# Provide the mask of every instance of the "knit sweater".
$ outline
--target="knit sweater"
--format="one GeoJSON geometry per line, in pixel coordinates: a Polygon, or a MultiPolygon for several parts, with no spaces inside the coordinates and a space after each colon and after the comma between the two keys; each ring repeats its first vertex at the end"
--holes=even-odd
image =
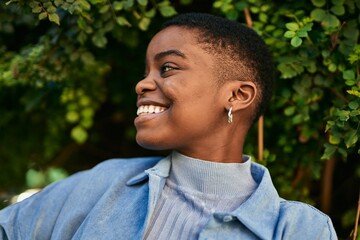
{"type": "Polygon", "coordinates": [[[207,223],[214,212],[226,212],[234,210],[250,196],[257,186],[251,175],[250,168],[251,163],[245,159],[243,163],[220,163],[201,160],[185,156],[177,152],[173,152],[171,157],[172,165],[170,173],[156,206],[144,236],[145,239],[197,239],[201,230],[207,223]]]}

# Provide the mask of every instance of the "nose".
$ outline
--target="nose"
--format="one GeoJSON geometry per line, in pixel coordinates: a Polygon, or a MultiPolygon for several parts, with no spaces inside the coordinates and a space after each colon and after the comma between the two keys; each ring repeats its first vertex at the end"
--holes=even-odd
{"type": "Polygon", "coordinates": [[[141,95],[145,93],[145,92],[152,91],[156,89],[156,83],[154,79],[149,75],[148,76],[141,80],[136,84],[135,90],[138,95],[141,95]]]}

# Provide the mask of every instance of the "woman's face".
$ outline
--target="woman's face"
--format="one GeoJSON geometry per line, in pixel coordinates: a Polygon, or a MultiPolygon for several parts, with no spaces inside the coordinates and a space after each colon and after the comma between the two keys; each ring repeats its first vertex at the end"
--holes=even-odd
{"type": "Polygon", "coordinates": [[[224,96],[218,84],[214,70],[215,59],[212,55],[201,48],[196,41],[196,31],[190,30],[184,28],[172,26],[161,31],[152,39],[147,49],[145,78],[136,85],[138,115],[134,121],[137,131],[136,139],[138,144],[146,148],[159,150],[172,149],[188,155],[198,151],[205,151],[219,143],[222,129],[227,125],[224,96]]]}

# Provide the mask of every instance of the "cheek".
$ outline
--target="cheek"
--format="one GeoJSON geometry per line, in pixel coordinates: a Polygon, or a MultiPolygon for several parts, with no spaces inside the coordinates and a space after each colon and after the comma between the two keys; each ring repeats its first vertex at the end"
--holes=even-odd
{"type": "Polygon", "coordinates": [[[162,88],[161,90],[165,96],[169,99],[173,101],[176,101],[181,95],[184,89],[184,86],[182,86],[175,81],[175,79],[168,79],[170,80],[166,80],[162,86],[162,88]]]}

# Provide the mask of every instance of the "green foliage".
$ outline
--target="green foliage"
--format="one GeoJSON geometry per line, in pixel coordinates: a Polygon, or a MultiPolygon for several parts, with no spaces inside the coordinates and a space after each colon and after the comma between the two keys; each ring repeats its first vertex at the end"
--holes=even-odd
{"type": "MultiPolygon", "coordinates": [[[[1,136],[7,136],[0,139],[0,158],[5,160],[1,167],[4,172],[0,177],[0,189],[5,186],[9,187],[19,185],[19,181],[24,181],[25,172],[29,166],[47,163],[53,160],[57,155],[61,155],[64,147],[73,141],[78,144],[84,144],[92,137],[97,138],[89,133],[94,127],[94,118],[104,102],[108,100],[106,80],[112,67],[107,54],[102,55],[99,49],[103,49],[109,44],[109,40],[130,48],[138,47],[140,41],[139,34],[148,29],[152,20],[158,15],[168,17],[177,13],[168,1],[151,2],[142,0],[134,1],[128,0],[111,2],[98,0],[59,0],[51,1],[47,0],[17,1],[13,0],[0,5],[0,83],[0,98],[3,103],[0,109],[0,122],[1,136]],[[27,144],[16,144],[19,140],[17,136],[21,136],[21,140],[27,144]],[[21,29],[25,29],[26,33],[21,33],[21,29]],[[30,161],[28,156],[33,156],[30,161]],[[13,181],[14,176],[17,181],[13,181]]],[[[121,90],[128,93],[128,90],[121,90]]]]}
{"type": "Polygon", "coordinates": [[[27,187],[32,188],[42,188],[49,184],[63,179],[67,177],[68,175],[66,171],[60,168],[52,168],[54,167],[50,168],[45,171],[38,171],[33,169],[29,169],[26,173],[26,183],[27,187]]]}
{"type": "MultiPolygon", "coordinates": [[[[208,4],[212,12],[243,23],[251,21],[253,29],[262,37],[273,53],[277,72],[276,90],[271,106],[265,117],[265,147],[263,164],[268,165],[281,196],[316,204],[320,196],[315,194],[327,160],[335,158],[346,163],[350,157],[357,159],[354,168],[359,170],[360,140],[360,47],[359,43],[360,15],[360,2],[355,0],[270,1],[264,0],[217,0],[202,4],[192,0],[170,1],[126,0],[116,1],[94,0],[12,0],[0,5],[0,113],[0,159],[1,163],[0,190],[18,189],[20,185],[39,186],[48,183],[47,173],[33,169],[49,169],[48,166],[64,165],[68,159],[72,161],[79,156],[71,153],[82,146],[89,152],[94,152],[98,161],[102,160],[99,152],[107,152],[107,148],[117,136],[122,153],[131,152],[137,155],[140,151],[128,144],[134,140],[134,128],[132,122],[135,110],[135,96],[132,89],[143,73],[143,60],[146,44],[164,19],[172,16],[182,9],[201,10],[208,4]],[[121,128],[104,132],[104,126],[110,123],[121,128]]],[[[249,135],[245,153],[256,155],[256,129],[249,135]]],[[[341,223],[348,228],[353,220],[353,209],[347,209],[341,223]]],[[[355,174],[352,179],[358,182],[360,175],[355,174]]],[[[73,172],[80,169],[67,165],[73,172]]]]}

